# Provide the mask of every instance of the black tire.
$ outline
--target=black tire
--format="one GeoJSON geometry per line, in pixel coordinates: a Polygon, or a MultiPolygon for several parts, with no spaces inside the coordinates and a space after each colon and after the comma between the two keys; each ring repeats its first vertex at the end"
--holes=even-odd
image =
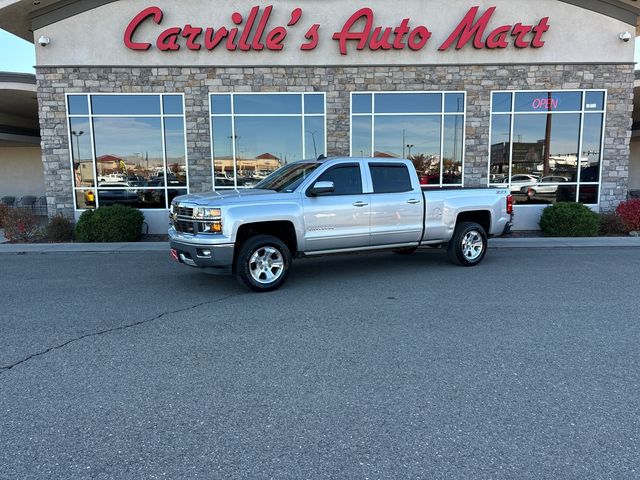
{"type": "Polygon", "coordinates": [[[473,222],[463,222],[457,225],[447,250],[449,258],[454,264],[460,265],[466,267],[472,267],[478,265],[484,258],[487,252],[488,246],[487,234],[482,226],[473,222]],[[473,241],[475,247],[469,245],[469,241],[473,241]]]}
{"type": "Polygon", "coordinates": [[[248,239],[239,246],[239,250],[235,262],[235,270],[237,279],[242,285],[255,292],[263,293],[278,290],[287,280],[292,259],[290,251],[286,244],[276,237],[267,235],[258,235],[248,239]],[[281,268],[276,267],[281,263],[281,268]],[[270,280],[271,275],[275,278],[270,280]]]}
{"type": "Polygon", "coordinates": [[[394,253],[400,255],[410,255],[416,252],[418,248],[419,247],[409,247],[405,248],[397,249],[393,250],[394,253]]]}

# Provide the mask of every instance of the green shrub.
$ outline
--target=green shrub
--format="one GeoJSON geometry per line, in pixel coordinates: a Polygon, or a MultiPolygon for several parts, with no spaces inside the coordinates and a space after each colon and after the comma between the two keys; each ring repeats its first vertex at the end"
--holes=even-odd
{"type": "Polygon", "coordinates": [[[75,232],[77,241],[87,243],[103,242],[107,243],[122,242],[130,242],[137,241],[140,236],[144,220],[143,214],[138,210],[133,208],[120,205],[101,207],[95,210],[85,211],[81,216],[76,226],[75,232]]]}
{"type": "Polygon", "coordinates": [[[47,228],[47,238],[49,242],[58,243],[69,242],[73,240],[74,232],[74,227],[72,223],[68,218],[61,214],[58,214],[49,221],[47,228]]]}
{"type": "Polygon", "coordinates": [[[4,218],[4,235],[11,243],[33,243],[41,240],[42,236],[38,218],[28,209],[16,208],[9,208],[4,218]]]}
{"type": "Polygon", "coordinates": [[[620,216],[614,213],[604,213],[599,215],[599,235],[604,236],[623,236],[628,234],[628,229],[626,228],[622,219],[620,216]]]}
{"type": "Polygon", "coordinates": [[[557,203],[546,208],[543,212],[540,224],[542,230],[546,237],[592,237],[597,235],[598,231],[598,222],[599,216],[585,205],[568,201],[567,203],[557,203]]]}

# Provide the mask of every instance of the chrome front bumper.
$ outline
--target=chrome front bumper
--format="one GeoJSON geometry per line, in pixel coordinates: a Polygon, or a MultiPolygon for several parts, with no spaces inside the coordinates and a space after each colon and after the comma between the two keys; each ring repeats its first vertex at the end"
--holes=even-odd
{"type": "Polygon", "coordinates": [[[221,243],[211,244],[209,239],[202,239],[195,236],[190,237],[169,231],[171,255],[174,260],[191,267],[198,268],[207,269],[208,273],[231,273],[233,264],[235,249],[235,244],[231,243],[221,243]]]}

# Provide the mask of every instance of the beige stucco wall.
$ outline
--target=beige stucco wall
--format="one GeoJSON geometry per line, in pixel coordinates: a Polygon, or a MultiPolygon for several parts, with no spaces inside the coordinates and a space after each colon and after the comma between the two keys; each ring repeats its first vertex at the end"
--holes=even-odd
{"type": "Polygon", "coordinates": [[[17,199],[23,196],[28,195],[41,196],[45,195],[45,190],[43,168],[41,150],[39,147],[0,147],[0,197],[9,196],[15,196],[17,199]]]}
{"type": "Polygon", "coordinates": [[[223,1],[185,0],[181,1],[159,0],[151,4],[145,0],[122,0],[91,10],[36,31],[35,39],[42,35],[51,37],[51,44],[45,48],[37,46],[37,64],[41,66],[107,65],[166,66],[186,65],[199,66],[357,65],[474,64],[605,63],[634,62],[634,42],[623,43],[619,38],[620,32],[633,31],[634,26],[588,10],[555,0],[493,0],[489,1],[411,0],[400,2],[377,0],[346,2],[342,0],[284,0],[277,2],[259,2],[255,0],[223,1]],[[297,7],[303,7],[303,16],[299,23],[289,28],[284,51],[229,52],[219,46],[213,51],[191,51],[184,47],[186,40],[181,38],[182,49],[176,52],[161,52],[155,47],[155,39],[166,28],[189,24],[200,27],[232,27],[231,14],[239,11],[246,19],[252,7],[258,4],[264,7],[274,3],[274,10],[267,29],[288,24],[292,11],[297,7]],[[536,25],[544,17],[549,17],[550,30],[543,36],[545,47],[518,49],[513,46],[500,50],[476,50],[470,44],[459,51],[438,52],[438,48],[455,29],[472,6],[478,5],[481,13],[491,6],[497,7],[489,28],[518,23],[536,25]],[[374,27],[397,27],[404,18],[410,18],[412,28],[423,24],[433,33],[428,45],[421,51],[401,50],[355,51],[355,42],[349,42],[349,56],[340,55],[338,44],[331,36],[340,30],[351,15],[362,7],[371,7],[375,13],[374,27]],[[148,19],[139,30],[134,40],[154,43],[148,52],[133,51],[124,47],[123,38],[127,25],[140,11],[152,5],[161,6],[165,15],[160,27],[148,19]],[[300,51],[305,34],[314,23],[320,23],[320,43],[314,51],[300,51]]]}

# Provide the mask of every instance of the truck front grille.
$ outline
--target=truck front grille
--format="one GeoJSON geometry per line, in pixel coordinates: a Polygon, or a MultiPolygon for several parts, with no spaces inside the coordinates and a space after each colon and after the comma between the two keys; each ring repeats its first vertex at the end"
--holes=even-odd
{"type": "Polygon", "coordinates": [[[193,208],[180,206],[181,205],[177,205],[176,207],[175,205],[175,213],[180,217],[182,217],[193,218],[194,210],[193,208]]]}
{"type": "Polygon", "coordinates": [[[196,223],[192,221],[178,220],[175,223],[175,227],[176,231],[183,233],[194,234],[196,233],[196,223]]]}

